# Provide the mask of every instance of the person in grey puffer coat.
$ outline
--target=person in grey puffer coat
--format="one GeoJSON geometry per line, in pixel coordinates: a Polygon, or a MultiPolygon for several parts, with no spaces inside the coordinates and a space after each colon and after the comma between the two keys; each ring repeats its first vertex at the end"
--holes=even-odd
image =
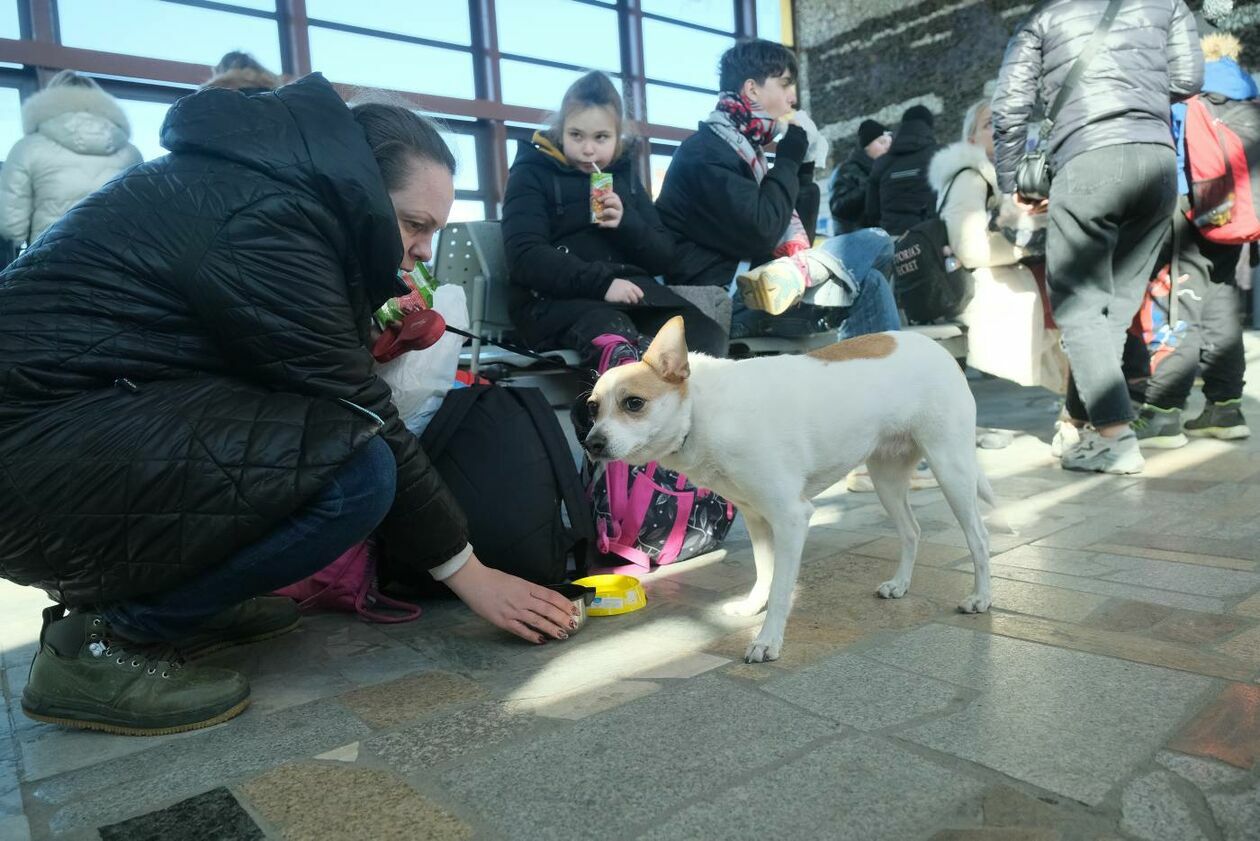
{"type": "MultiPolygon", "coordinates": [[[[1176,200],[1176,162],[1170,126],[1169,104],[1198,93],[1203,77],[1203,59],[1192,15],[1183,0],[1125,0],[1104,40],[1064,104],[1048,138],[1053,178],[1048,207],[1047,279],[1054,318],[1060,328],[1074,375],[1068,391],[1077,391],[1093,428],[1060,457],[1063,468],[1114,473],[1140,473],[1144,463],[1129,425],[1134,416],[1120,362],[1126,329],[1138,308],[1165,236],[1169,233],[1176,200]]],[[[1037,97],[1049,111],[1073,65],[1103,19],[1109,0],[1049,0],[1036,6],[1009,42],[992,103],[998,188],[1006,195],[1016,194],[1016,168],[1026,146],[1031,117],[1037,97]]]]}
{"type": "Polygon", "coordinates": [[[130,142],[130,124],[117,102],[90,78],[67,70],[55,75],[45,90],[27,99],[22,108],[24,136],[13,146],[0,170],[0,233],[17,245],[34,242],[40,234],[82,198],[100,188],[120,172],[142,161],[141,153],[130,142]]]}

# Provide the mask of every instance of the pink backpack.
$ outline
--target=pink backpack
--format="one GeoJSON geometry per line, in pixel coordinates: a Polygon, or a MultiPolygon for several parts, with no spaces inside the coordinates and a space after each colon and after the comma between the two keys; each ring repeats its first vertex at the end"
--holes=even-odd
{"type": "MultiPolygon", "coordinates": [[[[597,550],[618,571],[634,573],[649,572],[654,565],[666,565],[712,551],[721,545],[734,520],[735,507],[710,490],[694,487],[684,475],[659,466],[654,462],[641,466],[631,466],[622,461],[607,462],[603,474],[595,476],[593,466],[587,463],[587,485],[596,519],[597,550]],[[630,562],[624,568],[617,565],[619,560],[630,562]]],[[[601,374],[609,367],[634,361],[638,354],[629,351],[633,346],[624,337],[605,333],[593,341],[601,351],[598,370],[601,374]]]]}
{"type": "Polygon", "coordinates": [[[324,610],[355,613],[367,621],[379,623],[396,623],[412,621],[420,617],[422,611],[418,606],[392,599],[381,594],[376,585],[377,548],[375,540],[369,538],[346,551],[324,569],[307,578],[275,591],[275,595],[285,596],[296,601],[300,610],[307,611],[324,610]],[[400,613],[383,613],[372,609],[378,605],[400,613]]]}

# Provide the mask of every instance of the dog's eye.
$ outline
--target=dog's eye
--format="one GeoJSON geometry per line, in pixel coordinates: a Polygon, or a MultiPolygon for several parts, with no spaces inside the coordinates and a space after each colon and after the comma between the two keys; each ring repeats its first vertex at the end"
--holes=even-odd
{"type": "Polygon", "coordinates": [[[642,410],[647,402],[644,399],[636,396],[626,397],[622,404],[624,410],[631,413],[636,413],[642,410]]]}
{"type": "Polygon", "coordinates": [[[589,415],[592,419],[598,416],[599,403],[594,400],[587,401],[586,407],[589,415]]]}

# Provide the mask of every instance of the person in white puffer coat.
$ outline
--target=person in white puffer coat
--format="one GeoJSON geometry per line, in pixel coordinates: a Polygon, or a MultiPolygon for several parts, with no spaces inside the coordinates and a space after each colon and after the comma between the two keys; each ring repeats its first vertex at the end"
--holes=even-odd
{"type": "Polygon", "coordinates": [[[22,109],[24,137],[13,146],[0,169],[0,233],[18,245],[31,242],[81,199],[101,187],[120,173],[143,159],[139,151],[130,142],[130,125],[119,104],[90,78],[67,70],[55,75],[46,89],[24,101],[22,109]]]}
{"type": "Polygon", "coordinates": [[[929,164],[928,179],[937,196],[939,216],[946,225],[951,250],[962,265],[971,270],[975,281],[975,295],[959,319],[968,327],[968,364],[978,370],[1028,386],[1041,386],[1062,394],[1066,384],[1067,362],[1059,344],[1059,330],[1047,327],[1045,300],[1032,270],[1020,261],[1032,256],[1034,248],[1044,254],[1045,213],[1029,214],[999,195],[993,159],[993,138],[990,106],[986,99],[971,106],[964,121],[963,140],[940,149],[929,164]]]}

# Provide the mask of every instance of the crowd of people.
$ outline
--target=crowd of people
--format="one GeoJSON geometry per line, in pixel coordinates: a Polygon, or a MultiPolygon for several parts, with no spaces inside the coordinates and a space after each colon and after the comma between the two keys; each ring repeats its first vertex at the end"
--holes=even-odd
{"type": "MultiPolygon", "coordinates": [[[[0,575],[52,595],[22,705],[37,719],[124,733],[165,732],[213,724],[241,712],[250,689],[239,673],[190,663],[188,655],[277,635],[298,622],[293,603],[267,594],[311,574],[375,531],[398,563],[432,574],[490,623],[532,642],[565,638],[575,621],[567,598],[478,561],[461,510],[373,372],[371,313],[401,290],[398,274],[432,259],[432,239],[452,210],[455,161],[432,122],[401,106],[345,103],[318,74],[286,84],[244,54],[230,53],[203,89],[173,105],[161,133],[169,155],[141,164],[120,108],[88,78],[66,70],[23,106],[25,133],[0,170],[2,233],[26,249],[0,279],[0,575]]],[[[927,106],[909,106],[894,130],[868,118],[829,181],[835,237],[816,238],[828,143],[797,101],[797,57],[784,45],[756,39],[737,43],[721,57],[718,102],[677,150],[655,202],[636,171],[637,152],[615,84],[602,73],[588,73],[569,88],[549,125],[521,147],[508,178],[501,221],[519,338],[536,349],[572,348],[586,359],[636,360],[664,321],[681,314],[691,349],[724,356],[728,330],[676,291],[682,285],[727,288],[736,299],[729,335],[799,336],[828,330],[841,339],[903,327],[895,288],[897,238],[928,224],[942,225],[948,243],[937,259],[969,271],[975,288],[957,318],[969,327],[970,364],[991,374],[1064,392],[1067,409],[1054,443],[1065,469],[1138,473],[1142,443],[1172,445],[1195,370],[1203,368],[1208,409],[1185,429],[1232,439],[1247,434],[1239,405],[1243,374],[1235,269],[1243,248],[1218,246],[1173,212],[1185,195],[1181,102],[1203,90],[1240,100],[1257,94],[1237,65],[1238,46],[1175,0],[1123,5],[1105,43],[1107,72],[1081,73],[1043,141],[1054,176],[1047,197],[1022,194],[1016,175],[1040,106],[1053,102],[1111,4],[1106,0],[1054,0],[1038,5],[1013,37],[992,93],[969,108],[959,140],[941,147],[927,106]],[[1186,274],[1164,278],[1169,301],[1191,288],[1195,302],[1158,331],[1158,269],[1172,262],[1186,274]],[[592,203],[592,175],[611,185],[592,203]],[[1126,335],[1137,362],[1121,367],[1126,335]]]]}

